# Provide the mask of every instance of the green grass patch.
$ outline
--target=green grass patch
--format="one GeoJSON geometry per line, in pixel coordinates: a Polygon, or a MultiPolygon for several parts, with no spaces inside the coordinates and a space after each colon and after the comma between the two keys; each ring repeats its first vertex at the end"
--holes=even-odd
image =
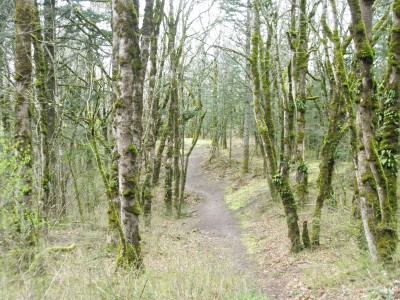
{"type": "Polygon", "coordinates": [[[266,180],[252,180],[252,181],[236,190],[232,190],[236,187],[231,187],[227,192],[225,199],[227,203],[229,208],[233,210],[237,210],[245,207],[251,204],[252,202],[257,201],[262,197],[266,201],[268,193],[268,189],[267,185],[266,180]]]}
{"type": "Polygon", "coordinates": [[[246,247],[249,254],[253,254],[257,252],[257,250],[259,247],[259,245],[257,241],[257,238],[252,235],[248,233],[243,233],[241,237],[241,239],[243,243],[246,247]]]}
{"type": "MultiPolygon", "coordinates": [[[[165,218],[161,209],[155,211],[152,222],[152,229],[142,232],[142,247],[144,254],[145,271],[141,273],[133,269],[115,270],[116,252],[107,248],[105,241],[106,231],[105,225],[95,226],[88,224],[70,224],[59,225],[51,230],[49,241],[36,248],[32,253],[41,259],[33,264],[35,259],[30,252],[22,251],[2,254],[0,258],[0,299],[158,299],[267,299],[256,292],[254,281],[251,276],[237,269],[235,264],[221,255],[221,246],[215,241],[211,241],[201,233],[186,230],[181,221],[165,218]],[[73,243],[77,247],[69,252],[45,250],[56,246],[67,246],[73,243]]],[[[105,215],[106,209],[99,209],[97,213],[105,215]]],[[[155,205],[162,208],[162,202],[155,205]]]]}

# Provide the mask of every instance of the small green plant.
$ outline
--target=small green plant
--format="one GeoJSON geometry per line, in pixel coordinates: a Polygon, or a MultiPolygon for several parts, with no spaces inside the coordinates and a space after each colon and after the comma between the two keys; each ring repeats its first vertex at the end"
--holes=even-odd
{"type": "Polygon", "coordinates": [[[308,174],[308,168],[304,161],[303,161],[298,165],[297,169],[298,167],[298,170],[305,174],[308,174]]]}
{"type": "Polygon", "coordinates": [[[306,109],[305,101],[301,100],[303,99],[300,99],[296,100],[296,105],[298,110],[301,111],[305,111],[306,109]]]}
{"type": "Polygon", "coordinates": [[[272,180],[276,185],[280,185],[282,182],[281,175],[279,174],[275,174],[272,179],[272,180]]]}
{"type": "Polygon", "coordinates": [[[385,106],[390,106],[394,104],[396,100],[396,94],[395,90],[391,89],[391,90],[385,92],[382,96],[385,100],[384,101],[385,106]]]}
{"type": "Polygon", "coordinates": [[[395,156],[391,151],[392,150],[382,150],[379,157],[381,162],[382,166],[392,170],[397,170],[397,160],[395,156]]]}
{"type": "Polygon", "coordinates": [[[374,290],[369,293],[370,300],[371,299],[395,299],[394,296],[394,291],[387,288],[381,288],[383,289],[374,290]]]}

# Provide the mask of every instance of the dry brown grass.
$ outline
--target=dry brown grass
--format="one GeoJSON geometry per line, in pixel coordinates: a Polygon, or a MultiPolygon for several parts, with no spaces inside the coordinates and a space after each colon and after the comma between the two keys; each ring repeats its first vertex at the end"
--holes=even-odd
{"type": "MultiPolygon", "coordinates": [[[[199,299],[265,299],[256,295],[253,281],[248,275],[241,273],[223,254],[223,246],[215,239],[210,239],[205,233],[189,230],[186,224],[190,219],[177,220],[163,216],[163,203],[155,203],[155,210],[151,229],[142,232],[145,271],[143,275],[132,269],[115,271],[116,251],[110,251],[105,244],[106,229],[104,208],[98,208],[93,221],[82,224],[74,222],[59,225],[51,230],[50,239],[38,248],[29,250],[36,254],[36,259],[22,263],[28,249],[4,253],[0,260],[1,273],[0,278],[0,299],[199,299]],[[55,245],[69,245],[76,243],[76,250],[69,252],[61,252],[48,250],[55,245]]],[[[198,197],[192,196],[188,199],[189,204],[199,201],[198,197]]]]}
{"type": "MultiPolygon", "coordinates": [[[[288,252],[289,244],[287,233],[286,221],[281,203],[273,201],[270,197],[265,179],[248,175],[243,179],[237,179],[237,175],[232,187],[227,189],[225,198],[230,208],[236,210],[244,229],[242,239],[248,250],[255,257],[262,275],[260,281],[264,282],[270,292],[270,297],[282,299],[400,299],[400,248],[397,253],[392,267],[385,267],[379,264],[374,264],[369,258],[368,254],[360,249],[357,244],[358,228],[351,217],[351,205],[353,174],[352,168],[350,164],[342,162],[338,164],[335,170],[334,189],[335,207],[332,202],[326,204],[323,213],[321,239],[321,246],[313,250],[306,250],[298,254],[292,254],[288,252]]],[[[316,183],[318,172],[318,161],[312,161],[309,165],[310,181],[309,204],[299,210],[300,224],[305,220],[311,223],[313,206],[317,194],[316,183]]],[[[251,166],[252,172],[258,172],[257,164],[262,165],[262,160],[258,157],[254,157],[251,166]]],[[[225,160],[227,156],[227,152],[221,152],[225,160]]],[[[240,152],[237,148],[234,152],[239,156],[240,152]]],[[[236,167],[235,174],[241,171],[236,167]]]]}

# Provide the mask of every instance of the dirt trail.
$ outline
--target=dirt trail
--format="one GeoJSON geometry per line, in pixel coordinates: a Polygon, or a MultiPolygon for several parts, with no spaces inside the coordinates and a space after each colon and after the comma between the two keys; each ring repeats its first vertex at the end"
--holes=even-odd
{"type": "Polygon", "coordinates": [[[224,188],[230,183],[225,179],[217,179],[209,172],[203,170],[201,166],[207,156],[207,150],[206,146],[200,145],[195,148],[190,158],[187,180],[187,190],[200,195],[204,199],[201,203],[195,206],[192,210],[194,217],[188,225],[192,229],[197,229],[206,234],[211,238],[217,239],[221,239],[221,246],[227,250],[222,254],[234,262],[240,270],[254,272],[254,265],[246,251],[240,240],[240,235],[241,231],[238,222],[233,213],[227,206],[224,200],[224,188]]]}

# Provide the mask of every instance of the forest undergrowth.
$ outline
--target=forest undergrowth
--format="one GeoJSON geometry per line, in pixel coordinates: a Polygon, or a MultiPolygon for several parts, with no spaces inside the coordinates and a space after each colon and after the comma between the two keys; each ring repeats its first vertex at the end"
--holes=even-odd
{"type": "MultiPolygon", "coordinates": [[[[115,250],[108,249],[105,242],[106,234],[106,207],[98,206],[91,221],[79,222],[73,218],[67,219],[51,228],[49,238],[39,246],[31,249],[15,249],[2,253],[0,261],[1,276],[0,283],[0,299],[7,299],[210,299],[264,299],[256,295],[253,281],[250,277],[239,270],[227,259],[221,253],[223,245],[199,231],[188,229],[189,217],[178,220],[164,216],[162,196],[159,195],[153,214],[151,229],[143,230],[142,236],[145,270],[123,269],[116,271],[115,260],[115,250]]],[[[194,195],[188,195],[188,209],[200,199],[194,195]]]]}
{"type": "MultiPolygon", "coordinates": [[[[243,229],[242,240],[248,251],[255,259],[270,292],[270,297],[280,299],[400,299],[400,250],[395,254],[393,266],[388,267],[372,262],[366,250],[362,251],[358,245],[359,229],[352,217],[352,191],[353,173],[351,164],[342,162],[336,165],[333,185],[334,195],[323,211],[321,245],[315,249],[303,251],[298,254],[289,254],[289,242],[285,228],[286,222],[283,207],[279,200],[270,198],[267,181],[262,176],[262,159],[254,151],[249,174],[240,177],[240,140],[236,142],[229,162],[229,150],[220,150],[220,157],[209,165],[208,170],[222,177],[227,176],[234,180],[232,185],[225,190],[225,199],[230,209],[235,211],[243,229]]],[[[306,220],[310,225],[317,191],[318,161],[314,160],[309,162],[309,184],[308,203],[299,210],[300,225],[306,220]]]]}
{"type": "MultiPolygon", "coordinates": [[[[142,229],[142,242],[145,270],[125,269],[116,271],[115,260],[115,250],[107,248],[105,241],[107,227],[105,202],[96,207],[90,221],[80,222],[78,214],[73,214],[50,228],[48,239],[42,240],[39,246],[31,249],[16,248],[6,251],[1,250],[0,265],[1,270],[0,299],[267,299],[258,295],[254,283],[260,283],[271,299],[398,299],[400,295],[400,251],[398,250],[391,269],[372,262],[367,254],[357,246],[358,230],[351,217],[351,166],[345,163],[339,163],[335,171],[334,198],[324,210],[321,244],[317,249],[303,251],[299,254],[290,254],[285,227],[285,217],[281,203],[271,198],[266,180],[261,175],[262,159],[254,151],[249,175],[240,176],[240,141],[235,140],[230,162],[228,150],[219,150],[217,158],[206,164],[205,169],[211,176],[229,178],[233,183],[225,190],[225,199],[230,209],[234,210],[243,228],[241,238],[256,266],[255,270],[241,270],[222,253],[224,246],[220,240],[188,226],[192,220],[190,210],[201,199],[193,194],[188,194],[185,217],[178,220],[164,215],[162,189],[158,191],[154,208],[151,229],[142,229]]],[[[299,211],[300,221],[311,221],[313,204],[316,194],[316,180],[318,172],[318,161],[309,161],[310,189],[308,196],[309,203],[299,211]]],[[[198,147],[209,147],[209,142],[201,140],[198,147]]]]}

